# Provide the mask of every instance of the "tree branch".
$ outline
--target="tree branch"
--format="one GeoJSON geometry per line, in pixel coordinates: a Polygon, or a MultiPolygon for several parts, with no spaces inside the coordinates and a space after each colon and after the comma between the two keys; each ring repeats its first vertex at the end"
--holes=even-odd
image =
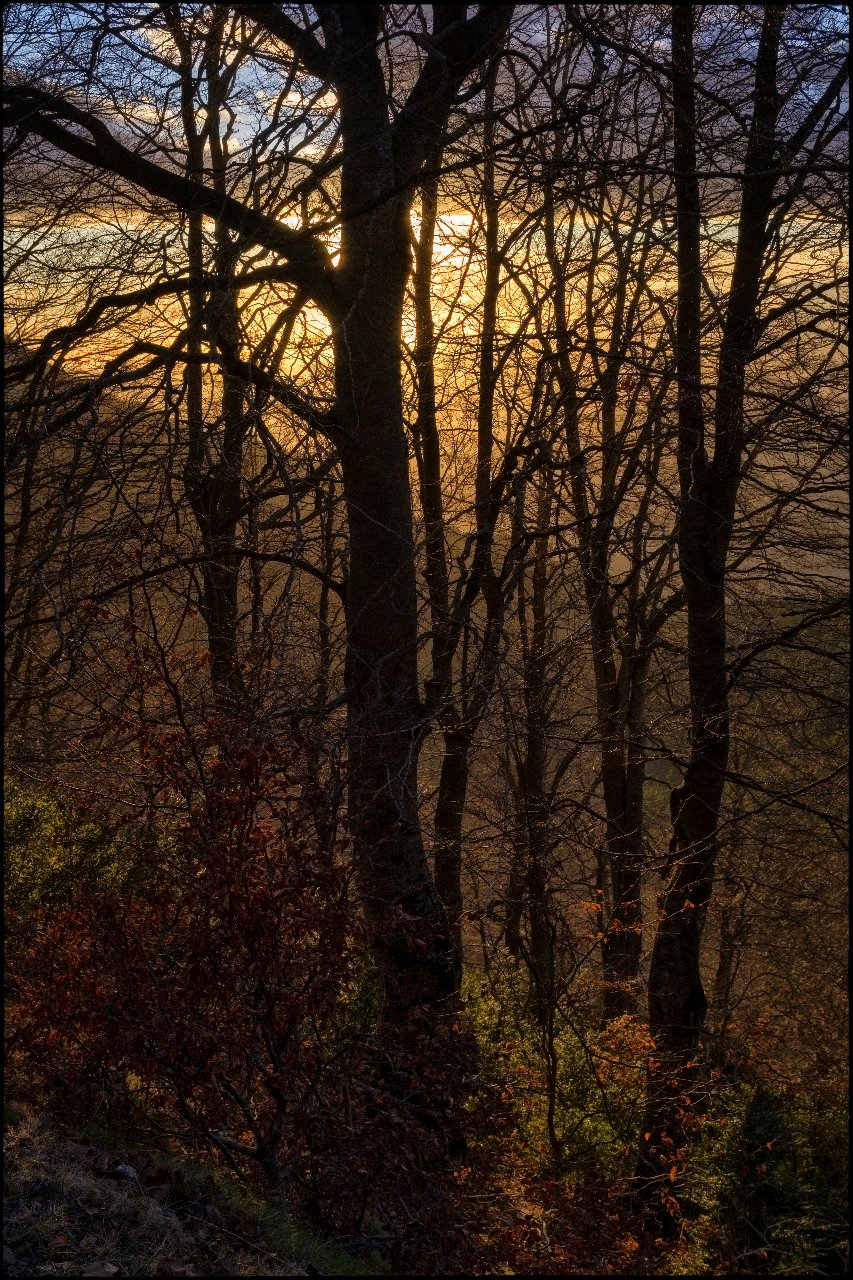
{"type": "Polygon", "coordinates": [[[505,35],[514,10],[515,5],[482,5],[474,17],[466,21],[454,18],[456,9],[464,19],[466,6],[436,6],[432,38],[426,46],[429,51],[419,76],[393,128],[394,157],[397,180],[404,185],[417,175],[427,155],[440,142],[448,114],[464,78],[492,53],[505,35]]]}
{"type": "Polygon", "coordinates": [[[286,259],[288,280],[305,290],[327,314],[334,311],[334,288],[330,256],[313,231],[298,231],[252,209],[232,197],[168,169],[123,146],[97,117],[57,96],[31,86],[5,84],[4,89],[4,126],[14,126],[39,136],[58,149],[94,167],[109,171],[188,213],[203,213],[237,234],[248,244],[257,244],[286,259]],[[62,124],[59,118],[88,131],[91,141],[62,124]]]}
{"type": "Polygon", "coordinates": [[[296,55],[310,74],[321,80],[327,80],[330,72],[330,61],[327,52],[308,29],[300,26],[284,13],[280,4],[236,4],[231,7],[236,14],[249,20],[272,37],[285,43],[296,55]]]}

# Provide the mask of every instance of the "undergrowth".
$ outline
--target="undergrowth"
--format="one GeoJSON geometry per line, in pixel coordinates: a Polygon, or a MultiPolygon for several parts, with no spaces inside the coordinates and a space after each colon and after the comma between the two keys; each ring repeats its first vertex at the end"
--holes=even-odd
{"type": "Polygon", "coordinates": [[[29,1107],[11,1104],[6,1108],[4,1140],[4,1272],[11,1275],[368,1275],[382,1272],[294,1221],[287,1212],[210,1165],[163,1151],[142,1151],[120,1145],[114,1135],[95,1129],[66,1131],[29,1107]]]}
{"type": "Polygon", "coordinates": [[[4,896],[6,910],[20,920],[27,920],[39,906],[56,906],[69,900],[75,891],[99,891],[119,885],[127,874],[129,860],[126,846],[103,822],[70,804],[57,793],[7,774],[4,778],[4,896]]]}
{"type": "Polygon", "coordinates": [[[691,1217],[684,1223],[682,1247],[673,1266],[673,1273],[684,1275],[706,1273],[788,1275],[846,1275],[848,1258],[848,1216],[847,1115],[839,1098],[832,1107],[818,1106],[811,1099],[774,1092],[761,1083],[739,1081],[716,1088],[701,1136],[691,1152],[683,1198],[691,1207],[691,1217]]]}
{"type": "Polygon", "coordinates": [[[371,1037],[376,995],[354,945],[343,855],[335,848],[318,857],[308,807],[277,784],[263,751],[243,754],[217,741],[216,772],[181,824],[153,830],[134,846],[95,817],[15,779],[6,782],[7,911],[14,933],[7,955],[10,1060],[27,1109],[12,1117],[7,1134],[7,1238],[20,1274],[87,1274],[86,1267],[115,1267],[128,1274],[365,1274],[466,1264],[470,1273],[839,1275],[846,1271],[846,1117],[838,1094],[772,1089],[749,1071],[712,1081],[680,1192],[684,1213],[674,1247],[646,1226],[630,1195],[651,1042],[641,1020],[627,1016],[602,1025],[592,1002],[567,986],[547,1022],[532,1009],[525,973],[509,957],[465,979],[459,1026],[446,1027],[446,1044],[427,1036],[419,1058],[404,1035],[394,1062],[371,1037]],[[247,1153],[250,1147],[297,1216],[346,1241],[361,1257],[342,1252],[259,1193],[238,1160],[231,1179],[220,1174],[213,1151],[247,1153]],[[115,1137],[58,1128],[71,1122],[75,1113],[126,1122],[125,1141],[155,1143],[124,1161],[137,1170],[136,1181],[117,1180],[96,1150],[106,1145],[116,1166],[115,1137]],[[463,1135],[454,1129],[457,1104],[468,1093],[463,1135]],[[170,1155],[156,1133],[181,1137],[170,1155]]]}
{"type": "Polygon", "coordinates": [[[534,1165],[549,1173],[558,1172],[574,1184],[601,1178],[623,1179],[630,1175],[642,1106],[649,1042],[646,1030],[638,1020],[625,1015],[601,1028],[581,1005],[567,1006],[555,1018],[553,1028],[543,1028],[524,1006],[523,978],[512,963],[494,967],[488,982],[480,975],[468,975],[464,989],[466,1011],[479,1041],[481,1070],[487,1078],[499,1084],[505,1099],[514,1101],[519,1148],[534,1165]]]}

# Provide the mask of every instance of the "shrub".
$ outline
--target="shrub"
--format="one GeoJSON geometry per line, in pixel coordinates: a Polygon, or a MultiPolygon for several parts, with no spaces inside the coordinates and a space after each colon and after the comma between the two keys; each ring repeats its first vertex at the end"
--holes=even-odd
{"type": "Polygon", "coordinates": [[[685,1202],[692,1205],[694,1220],[685,1224],[685,1244],[672,1273],[696,1275],[713,1267],[724,1272],[773,1275],[846,1274],[847,1242],[847,1131],[844,1107],[818,1110],[808,1099],[775,1092],[760,1083],[744,1081],[720,1086],[713,1094],[705,1128],[689,1163],[685,1183],[685,1202]]]}
{"type": "MultiPolygon", "coordinates": [[[[195,797],[175,820],[164,806],[151,813],[129,856],[129,876],[94,890],[91,882],[59,894],[39,894],[25,943],[12,952],[12,978],[20,997],[10,1020],[9,1058],[18,1091],[46,1095],[89,1115],[100,1109],[113,1121],[187,1134],[235,1155],[252,1155],[277,1180],[281,1153],[324,1122],[318,1080],[333,1090],[342,1053],[337,1014],[344,993],[357,979],[358,960],[350,915],[348,873],[339,846],[331,840],[324,849],[315,838],[310,789],[267,744],[212,722],[200,741],[176,737],[160,743],[159,763],[174,794],[195,797]]],[[[30,849],[37,826],[30,820],[30,849]]]]}
{"type": "Polygon", "coordinates": [[[566,999],[555,1012],[553,1034],[548,1034],[527,1011],[525,976],[508,960],[504,966],[495,966],[490,985],[471,974],[465,986],[467,1012],[477,1036],[484,1072],[499,1084],[505,1099],[514,1104],[519,1142],[536,1164],[555,1165],[577,1180],[630,1174],[643,1100],[649,1043],[645,1026],[626,1015],[599,1028],[586,1013],[566,999]]]}
{"type": "Polygon", "coordinates": [[[76,889],[94,890],[120,881],[127,868],[127,850],[106,824],[74,808],[47,789],[8,774],[4,778],[4,884],[6,909],[18,920],[27,919],[38,906],[56,906],[69,901],[76,889]]]}
{"type": "Polygon", "coordinates": [[[149,812],[123,828],[129,861],[123,878],[40,901],[8,959],[18,997],[7,1018],[9,1083],[14,1095],[57,1116],[107,1126],[135,1141],[174,1139],[184,1148],[206,1144],[243,1173],[260,1167],[296,1213],[332,1232],[362,1232],[378,1221],[402,1250],[423,1235],[438,1171],[461,1142],[455,1115],[469,1066],[467,1041],[454,1020],[416,1011],[402,1026],[377,1028],[374,968],[362,945],[358,909],[350,889],[351,857],[329,816],[335,803],[309,775],[295,737],[286,752],[234,722],[212,721],[194,730],[138,727],[139,751],[151,775],[149,812]]]}

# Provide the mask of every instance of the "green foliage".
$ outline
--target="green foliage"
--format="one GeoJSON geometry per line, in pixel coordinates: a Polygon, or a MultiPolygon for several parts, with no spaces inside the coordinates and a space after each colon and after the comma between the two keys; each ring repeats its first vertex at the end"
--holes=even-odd
{"type": "Polygon", "coordinates": [[[738,1273],[778,1275],[844,1274],[847,1260],[847,1108],[818,1108],[811,1101],[773,1092],[761,1084],[737,1083],[716,1090],[703,1134],[691,1155],[684,1187],[685,1203],[692,1206],[694,1218],[685,1229],[685,1246],[672,1269],[673,1274],[695,1274],[724,1267],[738,1273]]]}
{"type": "Polygon", "coordinates": [[[486,983],[477,975],[468,979],[464,991],[468,1016],[479,1043],[481,1070],[501,1091],[503,1101],[513,1107],[516,1126],[515,1140],[537,1166],[556,1167],[579,1183],[589,1179],[621,1177],[630,1174],[642,1105],[648,1042],[644,1027],[626,1016],[599,1029],[581,1010],[570,1005],[556,1014],[553,1028],[541,1027],[525,1008],[526,981],[510,962],[486,983]]]}
{"type": "Polygon", "coordinates": [[[122,842],[101,823],[79,812],[44,789],[8,775],[4,779],[4,876],[7,911],[20,920],[26,919],[38,906],[55,906],[68,901],[74,890],[114,887],[121,880],[127,860],[122,842]]]}

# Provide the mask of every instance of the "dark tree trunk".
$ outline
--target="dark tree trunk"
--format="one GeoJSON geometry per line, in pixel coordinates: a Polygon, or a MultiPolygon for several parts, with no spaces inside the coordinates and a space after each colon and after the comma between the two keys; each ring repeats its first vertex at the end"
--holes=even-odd
{"type": "Polygon", "coordinates": [[[336,336],[336,384],[341,458],[349,528],[350,555],[346,603],[348,638],[345,680],[348,704],[349,816],[360,886],[367,918],[376,943],[388,1012],[432,1001],[455,986],[449,932],[426,859],[418,815],[417,768],[423,730],[417,667],[417,602],[407,447],[402,422],[399,331],[408,252],[401,225],[388,227],[389,217],[381,216],[372,246],[376,279],[363,278],[336,336]]]}
{"type": "Polygon", "coordinates": [[[421,186],[421,229],[415,251],[414,293],[416,326],[417,416],[414,435],[425,543],[425,578],[429,600],[432,631],[431,675],[428,685],[429,696],[437,701],[437,715],[443,731],[444,747],[434,819],[433,865],[436,889],[448,917],[453,950],[456,983],[462,982],[462,826],[469,774],[470,731],[460,729],[458,712],[449,699],[455,643],[451,634],[449,574],[445,544],[445,524],[441,477],[441,458],[437,414],[435,368],[435,337],[432,310],[432,271],[437,210],[438,176],[442,154],[440,148],[430,155],[426,164],[432,175],[421,186]]]}
{"type": "MultiPolygon", "coordinates": [[[[612,907],[602,940],[603,1014],[607,1019],[636,1011],[636,984],[642,952],[643,789],[645,765],[641,736],[633,728],[642,721],[648,656],[628,655],[617,665],[618,642],[608,568],[617,450],[607,449],[597,511],[590,501],[579,411],[577,382],[570,360],[569,309],[563,272],[556,245],[553,198],[548,194],[545,203],[546,247],[555,282],[557,350],[556,367],[570,457],[570,486],[577,523],[580,565],[591,636],[605,821],[605,846],[612,890],[612,907]]],[[[601,442],[607,447],[615,436],[615,400],[608,386],[601,442]]]]}
{"type": "MultiPolygon", "coordinates": [[[[220,224],[215,232],[214,271],[217,281],[205,304],[205,292],[200,284],[190,290],[187,383],[188,454],[184,474],[185,491],[201,537],[203,550],[201,608],[211,656],[211,681],[219,709],[228,716],[244,708],[245,694],[237,647],[239,566],[237,531],[241,508],[243,449],[247,426],[244,384],[230,373],[224,371],[218,422],[207,422],[204,405],[202,363],[205,344],[222,356],[226,366],[239,358],[240,332],[237,298],[233,283],[235,260],[228,231],[220,224]]],[[[225,11],[221,9],[208,34],[204,59],[207,88],[207,142],[210,152],[208,166],[195,115],[192,53],[176,20],[170,22],[182,56],[182,112],[188,147],[188,176],[194,180],[208,167],[213,190],[226,195],[226,161],[220,138],[221,89],[219,71],[225,11]]],[[[206,268],[201,214],[191,213],[188,220],[188,261],[190,277],[200,282],[206,268]]]]}
{"type": "Polygon", "coordinates": [[[645,754],[641,728],[637,723],[636,710],[641,718],[645,699],[647,655],[637,659],[623,658],[630,689],[626,700],[615,697],[614,714],[599,715],[599,723],[602,736],[602,770],[607,826],[607,848],[612,890],[612,907],[602,944],[604,988],[603,1012],[606,1019],[637,1010],[636,987],[642,953],[643,910],[642,897],[645,754]]]}
{"type": "Polygon", "coordinates": [[[526,845],[526,881],[530,924],[529,957],[534,1011],[543,1034],[554,1016],[554,981],[555,923],[552,919],[549,898],[549,876],[552,848],[549,798],[546,786],[546,771],[548,755],[547,735],[549,719],[548,672],[549,619],[547,606],[549,529],[552,505],[550,490],[544,485],[537,496],[536,523],[537,537],[534,543],[530,598],[530,619],[528,624],[524,575],[520,579],[518,604],[522,643],[526,723],[525,756],[520,779],[521,817],[526,845]]]}
{"type": "Polygon", "coordinates": [[[663,895],[649,978],[649,1024],[655,1047],[654,1065],[649,1070],[646,1116],[642,1127],[639,1172],[644,1179],[659,1179],[682,1150],[689,1131],[689,1107],[682,1101],[690,1088],[696,1051],[708,1006],[700,971],[701,939],[712,891],[717,849],[717,829],[729,751],[729,718],[726,661],[726,560],[733,529],[744,442],[743,405],[746,367],[754,345],[759,291],[773,192],[774,131],[780,103],[776,87],[776,68],[784,6],[766,6],[757,57],[752,119],[746,151],[737,246],[719,357],[714,418],[714,455],[710,463],[706,452],[701,377],[701,204],[696,162],[696,113],[693,48],[693,6],[673,6],[673,96],[678,234],[677,370],[679,393],[680,564],[686,599],[691,730],[690,756],[683,785],[672,792],[671,873],[663,895]]]}
{"type": "Polygon", "coordinates": [[[433,49],[399,116],[393,124],[378,40],[382,6],[322,6],[325,51],[308,39],[302,44],[318,62],[324,62],[338,97],[343,153],[341,172],[341,247],[331,310],[334,329],[337,442],[341,460],[350,539],[350,560],[346,595],[349,813],[360,890],[378,964],[385,1021],[418,1005],[435,1006],[458,987],[458,957],[424,849],[418,811],[418,757],[427,721],[419,695],[417,660],[417,597],[408,451],[402,408],[401,330],[405,287],[411,265],[409,214],[413,190],[427,156],[439,154],[450,105],[463,79],[503,39],[513,6],[488,6],[469,19],[452,5],[433,7],[433,49]]]}
{"type": "Polygon", "coordinates": [[[383,1008],[388,1018],[419,1004],[429,1004],[455,990],[452,940],[424,850],[418,811],[418,759],[424,729],[417,670],[417,594],[408,451],[403,422],[400,339],[405,286],[410,268],[408,196],[394,195],[393,143],[384,79],[372,36],[353,12],[339,50],[343,67],[336,80],[346,154],[342,170],[342,235],[335,342],[336,415],[348,521],[350,558],[346,594],[349,814],[359,888],[380,971],[383,1008]]]}
{"type": "Polygon", "coordinates": [[[470,734],[450,731],[444,735],[444,754],[442,762],[434,821],[435,825],[434,866],[436,889],[448,915],[457,963],[457,971],[460,977],[463,953],[462,942],[462,921],[463,901],[461,872],[462,864],[462,827],[469,775],[470,734]]]}
{"type": "MultiPolygon", "coordinates": [[[[421,187],[421,227],[415,253],[414,284],[418,410],[414,439],[425,534],[425,577],[429,596],[432,628],[432,673],[427,687],[430,711],[435,710],[445,741],[434,822],[434,871],[438,893],[448,916],[454,949],[456,980],[461,983],[463,958],[462,929],[463,818],[470,771],[470,752],[475,734],[489,700],[498,666],[497,649],[503,600],[496,586],[491,554],[495,521],[491,500],[492,436],[495,387],[495,325],[501,284],[498,245],[498,209],[492,160],[494,79],[491,75],[487,84],[484,130],[484,191],[486,202],[486,279],[483,292],[475,492],[477,535],[474,561],[461,603],[451,612],[436,397],[435,340],[431,295],[438,185],[437,176],[429,176],[421,187]],[[459,640],[479,592],[486,597],[488,616],[474,689],[468,688],[469,672],[461,671],[459,697],[453,697],[454,666],[459,640]]],[[[437,175],[443,154],[438,148],[427,157],[427,172],[437,175]]]]}

